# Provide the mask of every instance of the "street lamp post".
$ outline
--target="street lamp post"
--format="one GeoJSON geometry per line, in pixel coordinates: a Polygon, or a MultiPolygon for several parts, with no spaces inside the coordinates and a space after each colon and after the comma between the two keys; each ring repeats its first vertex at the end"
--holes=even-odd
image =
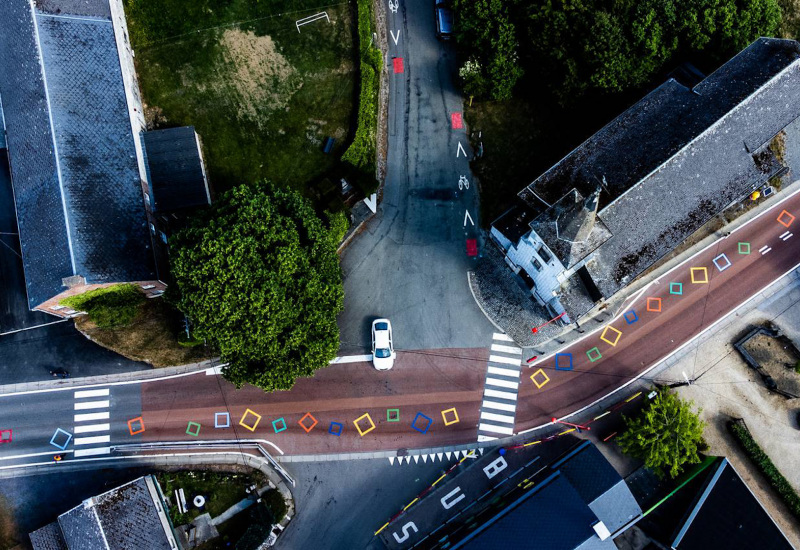
{"type": "Polygon", "coordinates": [[[559,319],[565,315],[566,315],[566,312],[562,312],[562,313],[550,320],[538,326],[531,329],[531,332],[535,334],[539,331],[539,329],[559,319]]]}

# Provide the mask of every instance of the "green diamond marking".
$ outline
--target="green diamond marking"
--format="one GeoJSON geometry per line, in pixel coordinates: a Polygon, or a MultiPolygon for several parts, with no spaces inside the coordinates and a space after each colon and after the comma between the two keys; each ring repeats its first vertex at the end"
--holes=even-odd
{"type": "Polygon", "coordinates": [[[669,290],[670,294],[678,295],[682,295],[682,283],[678,283],[672,282],[674,283],[670,283],[670,285],[669,290]]]}
{"type": "Polygon", "coordinates": [[[595,362],[600,359],[602,355],[598,348],[596,347],[593,348],[586,352],[590,362],[595,362]],[[593,356],[593,353],[597,355],[593,356]]]}
{"type": "Polygon", "coordinates": [[[399,409],[387,409],[387,422],[399,422],[400,420],[400,413],[399,409]]]}
{"type": "Polygon", "coordinates": [[[750,243],[748,242],[739,242],[738,245],[738,253],[742,255],[749,255],[750,253],[750,243]]]}
{"type": "Polygon", "coordinates": [[[198,422],[189,421],[186,430],[186,434],[196,437],[200,434],[201,424],[197,423],[198,422]]]}

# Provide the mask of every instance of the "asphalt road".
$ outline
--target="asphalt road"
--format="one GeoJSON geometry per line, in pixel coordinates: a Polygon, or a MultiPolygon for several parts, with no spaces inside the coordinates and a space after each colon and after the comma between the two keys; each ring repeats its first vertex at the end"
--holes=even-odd
{"type": "Polygon", "coordinates": [[[342,355],[362,353],[370,347],[370,324],[376,317],[388,317],[392,320],[396,347],[402,349],[468,348],[490,345],[492,328],[473,300],[467,282],[467,273],[476,260],[466,254],[466,239],[478,239],[478,193],[474,185],[459,190],[460,175],[472,180],[468,162],[471,154],[465,128],[453,129],[451,115],[462,111],[462,98],[453,81],[457,67],[453,46],[436,40],[431,0],[405,0],[397,13],[388,12],[390,90],[388,127],[389,135],[386,182],[378,212],[366,225],[365,229],[347,248],[342,257],[345,292],[345,308],[339,319],[342,355]],[[394,58],[402,58],[403,72],[394,74],[394,58]]]}

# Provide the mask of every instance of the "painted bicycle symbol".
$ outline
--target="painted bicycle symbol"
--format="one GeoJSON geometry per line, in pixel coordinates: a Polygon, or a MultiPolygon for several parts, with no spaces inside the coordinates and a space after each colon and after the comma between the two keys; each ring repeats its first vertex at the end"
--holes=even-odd
{"type": "Polygon", "coordinates": [[[459,184],[459,190],[469,189],[469,180],[463,175],[461,175],[459,179],[458,186],[459,184]]]}

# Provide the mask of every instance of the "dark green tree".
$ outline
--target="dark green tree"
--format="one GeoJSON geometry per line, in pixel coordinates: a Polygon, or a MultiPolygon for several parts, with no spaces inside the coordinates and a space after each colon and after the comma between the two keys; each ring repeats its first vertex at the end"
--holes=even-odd
{"type": "Polygon", "coordinates": [[[334,357],[340,344],[336,316],[343,308],[343,284],[336,248],[348,225],[343,215],[331,216],[327,227],[318,217],[309,203],[296,192],[280,189],[267,182],[240,186],[226,193],[211,207],[175,236],[171,244],[171,265],[177,289],[177,306],[192,321],[197,337],[206,339],[218,348],[223,361],[229,364],[224,370],[225,378],[238,385],[249,383],[268,391],[291,388],[296,378],[311,375],[334,357]]]}
{"type": "Polygon", "coordinates": [[[470,65],[464,67],[459,71],[464,80],[465,90],[472,95],[488,95],[497,100],[509,99],[516,84],[523,74],[518,52],[519,46],[515,26],[510,18],[507,3],[503,0],[455,0],[453,5],[456,16],[456,36],[460,46],[469,53],[470,65]],[[480,73],[475,73],[476,68],[480,73]]]}
{"type": "Polygon", "coordinates": [[[633,418],[625,417],[626,430],[617,441],[623,452],[644,461],[646,466],[661,478],[667,473],[673,478],[677,477],[687,464],[695,464],[700,462],[699,451],[706,447],[703,438],[704,423],[699,418],[700,410],[696,413],[692,411],[693,402],[680,400],[672,391],[662,389],[639,415],[633,418]]]}

